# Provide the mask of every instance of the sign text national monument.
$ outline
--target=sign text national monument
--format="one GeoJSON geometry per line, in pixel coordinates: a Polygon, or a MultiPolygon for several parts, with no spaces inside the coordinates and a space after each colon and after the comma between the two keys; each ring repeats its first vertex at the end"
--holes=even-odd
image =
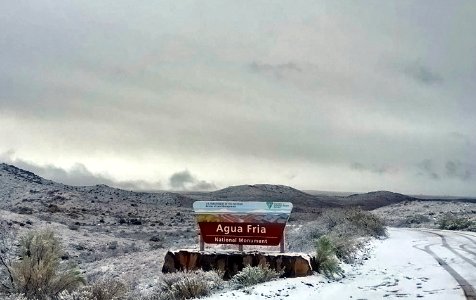
{"type": "Polygon", "coordinates": [[[279,272],[285,277],[296,277],[312,275],[311,259],[308,255],[295,253],[285,254],[284,230],[293,206],[291,202],[263,202],[219,201],[195,201],[193,206],[200,230],[200,250],[187,249],[168,251],[164,259],[164,264],[161,272],[165,273],[197,269],[222,271],[224,279],[229,279],[248,265],[252,266],[267,265],[279,272]],[[211,251],[205,251],[205,243],[214,244],[238,244],[238,251],[221,250],[216,248],[211,251]],[[273,246],[280,245],[279,253],[272,251],[243,251],[243,245],[273,246]]]}
{"type": "Polygon", "coordinates": [[[260,245],[263,246],[275,246],[281,243],[284,230],[292,209],[292,203],[288,202],[251,202],[229,201],[195,201],[193,206],[202,237],[205,243],[216,244],[260,245]]]}

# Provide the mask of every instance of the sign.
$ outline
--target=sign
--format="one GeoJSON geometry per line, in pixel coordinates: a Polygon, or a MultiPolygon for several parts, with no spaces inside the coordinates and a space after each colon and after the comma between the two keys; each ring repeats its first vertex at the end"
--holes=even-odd
{"type": "Polygon", "coordinates": [[[279,244],[282,238],[284,230],[292,209],[292,203],[288,202],[250,202],[228,201],[195,201],[193,206],[202,237],[205,243],[216,244],[264,245],[265,246],[275,246],[279,244]]]}

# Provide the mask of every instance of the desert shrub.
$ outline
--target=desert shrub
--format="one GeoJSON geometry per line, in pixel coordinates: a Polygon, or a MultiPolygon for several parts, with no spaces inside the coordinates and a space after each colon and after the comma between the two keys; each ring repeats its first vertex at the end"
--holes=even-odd
{"type": "Polygon", "coordinates": [[[15,257],[14,253],[16,252],[15,239],[15,235],[12,227],[6,222],[0,220],[0,293],[12,293],[14,290],[14,281],[11,268],[11,264],[15,257]]]}
{"type": "Polygon", "coordinates": [[[386,237],[386,228],[383,220],[370,212],[355,208],[350,209],[333,209],[323,212],[320,218],[323,225],[326,229],[326,234],[333,232],[338,232],[339,235],[358,237],[370,236],[375,237],[386,237]]]}
{"type": "Polygon", "coordinates": [[[465,230],[470,228],[474,225],[472,221],[470,219],[462,217],[458,217],[451,213],[445,213],[437,222],[437,223],[440,229],[455,230],[465,230]]]}
{"type": "Polygon", "coordinates": [[[395,225],[399,227],[410,227],[412,226],[430,222],[431,220],[428,216],[419,214],[414,214],[416,215],[410,215],[406,216],[403,220],[400,220],[396,222],[395,221],[395,225]]]}
{"type": "Polygon", "coordinates": [[[364,235],[368,235],[374,237],[383,237],[387,236],[385,224],[383,220],[374,214],[370,213],[370,212],[359,209],[351,209],[345,211],[346,219],[348,221],[358,229],[364,233],[364,235]]]}
{"type": "Polygon", "coordinates": [[[356,258],[358,250],[362,249],[364,243],[355,238],[340,235],[331,233],[327,236],[334,248],[335,253],[336,257],[346,263],[353,263],[356,258]]]}
{"type": "Polygon", "coordinates": [[[11,268],[15,289],[20,293],[24,294],[28,299],[35,299],[39,300],[57,297],[63,291],[71,291],[80,285],[85,282],[75,267],[71,265],[61,264],[62,249],[59,240],[54,236],[53,231],[44,231],[32,232],[21,238],[20,243],[20,260],[12,263],[11,268]]]}
{"type": "Polygon", "coordinates": [[[79,225],[75,224],[71,224],[67,227],[71,230],[78,231],[80,227],[79,225]]]}
{"type": "Polygon", "coordinates": [[[118,247],[118,242],[116,241],[112,241],[107,244],[107,248],[110,250],[116,250],[118,247]]]}
{"type": "Polygon", "coordinates": [[[4,300],[27,300],[27,299],[24,295],[20,294],[16,294],[4,295],[0,294],[1,299],[4,300]]]}
{"type": "Polygon", "coordinates": [[[33,209],[29,207],[25,207],[21,206],[17,208],[17,212],[20,214],[33,214],[33,209]]]}
{"type": "Polygon", "coordinates": [[[100,280],[99,280],[90,285],[81,288],[72,292],[65,291],[61,292],[58,296],[58,300],[119,300],[126,299],[128,289],[125,284],[121,281],[109,278],[105,278],[100,280]]]}
{"type": "Polygon", "coordinates": [[[314,241],[323,235],[327,233],[327,230],[320,220],[316,221],[308,222],[306,225],[291,229],[286,231],[286,242],[288,243],[288,247],[289,251],[305,252],[307,253],[314,252],[314,241]]]}
{"type": "Polygon", "coordinates": [[[359,248],[357,246],[361,243],[355,242],[362,237],[385,237],[387,233],[382,219],[369,212],[355,209],[330,209],[325,211],[318,217],[316,221],[310,222],[298,229],[291,230],[287,236],[290,251],[303,251],[308,252],[314,250],[314,241],[324,235],[340,239],[337,244],[339,255],[347,256],[340,250],[353,249],[355,250],[359,248]]]}
{"type": "Polygon", "coordinates": [[[311,263],[314,270],[328,277],[334,277],[334,275],[342,275],[344,271],[340,268],[338,259],[336,257],[336,248],[329,237],[325,236],[321,236],[321,237],[315,241],[316,252],[315,256],[311,259],[311,263]]]}
{"type": "Polygon", "coordinates": [[[154,235],[148,240],[154,242],[158,242],[162,241],[163,238],[159,235],[158,234],[154,235]]]}
{"type": "Polygon", "coordinates": [[[343,223],[346,219],[346,210],[344,209],[330,209],[323,212],[320,217],[326,229],[326,233],[331,231],[338,225],[343,223]]]}
{"type": "Polygon", "coordinates": [[[216,272],[193,271],[191,272],[181,272],[165,274],[160,283],[158,288],[152,294],[145,298],[148,300],[180,300],[197,298],[209,295],[212,291],[217,289],[223,285],[223,282],[221,278],[216,272]]]}
{"type": "Polygon", "coordinates": [[[269,281],[280,276],[281,274],[272,269],[270,269],[268,265],[263,265],[265,266],[260,265],[253,267],[249,265],[244,267],[241,271],[231,278],[231,284],[238,288],[250,286],[260,283],[269,281]]]}
{"type": "Polygon", "coordinates": [[[160,243],[152,243],[150,244],[149,245],[149,249],[152,250],[156,250],[160,249],[165,248],[164,244],[160,243]]]}
{"type": "Polygon", "coordinates": [[[91,291],[87,289],[80,289],[72,292],[64,291],[58,294],[57,299],[60,300],[94,300],[93,296],[91,291]]]}
{"type": "Polygon", "coordinates": [[[90,300],[115,300],[124,299],[128,291],[126,284],[121,281],[114,279],[109,278],[105,278],[95,282],[91,285],[86,288],[91,292],[93,298],[90,300]]]}

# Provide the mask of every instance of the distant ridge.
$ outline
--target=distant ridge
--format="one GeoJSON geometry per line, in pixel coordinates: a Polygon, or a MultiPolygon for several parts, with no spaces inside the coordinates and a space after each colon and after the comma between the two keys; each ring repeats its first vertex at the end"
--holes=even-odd
{"type": "Polygon", "coordinates": [[[419,199],[398,193],[387,191],[375,191],[371,192],[362,194],[355,194],[342,198],[343,204],[346,206],[358,206],[364,209],[368,210],[372,210],[381,207],[398,203],[405,201],[414,201],[419,199]]]}
{"type": "Polygon", "coordinates": [[[184,193],[189,197],[193,198],[195,200],[213,200],[236,201],[281,201],[292,202],[294,207],[293,211],[298,212],[313,212],[313,209],[318,210],[325,208],[340,207],[337,197],[325,196],[316,196],[308,194],[291,187],[283,185],[261,184],[255,184],[253,185],[242,185],[232,186],[212,192],[192,193],[184,193]]]}
{"type": "Polygon", "coordinates": [[[313,197],[313,196],[291,187],[283,185],[259,184],[252,185],[244,185],[232,186],[216,191],[210,193],[218,197],[230,199],[230,200],[237,197],[241,198],[256,197],[264,197],[271,196],[281,198],[285,201],[284,197],[313,197]]]}
{"type": "Polygon", "coordinates": [[[79,208],[84,206],[88,209],[98,209],[105,210],[109,208],[113,210],[115,203],[127,203],[133,207],[139,204],[185,207],[191,208],[193,202],[197,200],[211,201],[215,200],[238,201],[288,201],[294,204],[294,212],[305,213],[316,213],[325,208],[350,207],[360,207],[366,210],[370,210],[406,201],[425,201],[429,200],[442,201],[451,201],[474,202],[476,199],[435,199],[430,198],[422,199],[388,191],[379,191],[345,196],[334,194],[328,195],[315,193],[310,194],[285,185],[261,184],[231,186],[220,190],[209,192],[195,192],[191,191],[177,192],[160,191],[152,192],[137,192],[124,190],[103,185],[87,186],[70,186],[45,179],[29,171],[24,170],[10,164],[0,163],[0,209],[10,209],[17,210],[21,207],[28,207],[38,211],[46,211],[48,206],[52,204],[58,204],[79,208]]]}

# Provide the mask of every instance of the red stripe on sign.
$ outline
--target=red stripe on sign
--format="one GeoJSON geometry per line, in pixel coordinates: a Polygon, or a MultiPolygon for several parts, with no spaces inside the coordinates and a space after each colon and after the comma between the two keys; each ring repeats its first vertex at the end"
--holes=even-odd
{"type": "Polygon", "coordinates": [[[219,222],[199,222],[201,234],[205,243],[218,244],[231,244],[254,245],[267,245],[271,246],[279,244],[281,240],[285,226],[285,224],[273,223],[241,223],[219,222]]]}

